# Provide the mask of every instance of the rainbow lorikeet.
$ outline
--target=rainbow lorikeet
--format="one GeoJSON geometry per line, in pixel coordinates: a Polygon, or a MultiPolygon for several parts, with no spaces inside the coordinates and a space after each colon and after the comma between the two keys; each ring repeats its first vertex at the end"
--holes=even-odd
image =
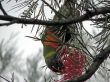
{"type": "Polygon", "coordinates": [[[63,63],[62,62],[60,56],[59,58],[60,54],[58,50],[62,47],[61,44],[62,43],[68,42],[70,40],[71,36],[71,35],[68,28],[63,28],[65,27],[61,28],[60,30],[53,28],[46,28],[43,36],[42,37],[42,41],[44,48],[44,55],[45,61],[47,65],[47,67],[53,71],[54,72],[58,72],[59,74],[64,67],[63,63]]]}

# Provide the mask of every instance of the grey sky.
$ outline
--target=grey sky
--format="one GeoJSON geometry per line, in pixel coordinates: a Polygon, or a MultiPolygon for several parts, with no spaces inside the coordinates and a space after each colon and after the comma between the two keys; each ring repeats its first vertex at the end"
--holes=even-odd
{"type": "MultiPolygon", "coordinates": [[[[5,38],[6,39],[13,33],[19,33],[19,36],[17,40],[18,40],[19,49],[22,51],[23,49],[24,51],[22,58],[25,59],[27,56],[28,54],[28,56],[34,53],[36,53],[37,54],[39,50],[39,48],[42,48],[42,43],[39,41],[35,41],[29,38],[25,37],[26,36],[34,36],[35,32],[32,32],[31,34],[31,26],[28,26],[24,28],[21,28],[21,27],[20,23],[19,25],[17,24],[13,24],[15,25],[11,25],[7,27],[8,26],[4,26],[0,28],[0,41],[5,38]]],[[[7,4],[3,3],[3,6],[6,10],[7,11],[11,9],[12,5],[16,3],[14,2],[12,2],[7,4]]],[[[91,33],[93,28],[91,28],[90,24],[92,23],[90,22],[86,22],[88,21],[84,22],[84,25],[87,30],[91,33]]],[[[20,16],[18,15],[20,14],[22,10],[20,11],[15,11],[18,9],[14,9],[16,10],[9,11],[8,14],[16,16],[20,16]]],[[[50,16],[48,11],[47,13],[46,11],[48,17],[49,16],[50,16]]],[[[43,65],[46,65],[44,63],[43,61],[43,65]]],[[[95,82],[94,79],[93,80],[92,78],[93,82],[95,82]]],[[[94,30],[96,30],[95,27],[94,30]]],[[[42,56],[41,56],[42,58],[44,57],[42,56]]],[[[41,62],[40,65],[42,65],[41,62]]],[[[1,15],[1,11],[0,13],[1,15]]]]}

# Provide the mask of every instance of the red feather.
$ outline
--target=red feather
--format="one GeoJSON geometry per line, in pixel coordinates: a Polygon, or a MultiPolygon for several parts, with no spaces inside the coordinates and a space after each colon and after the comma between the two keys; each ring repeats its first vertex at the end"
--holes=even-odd
{"type": "Polygon", "coordinates": [[[52,47],[56,49],[58,48],[58,42],[56,38],[54,37],[55,35],[53,36],[52,37],[53,33],[49,31],[45,33],[46,36],[44,41],[43,42],[44,45],[47,45],[52,47]]]}

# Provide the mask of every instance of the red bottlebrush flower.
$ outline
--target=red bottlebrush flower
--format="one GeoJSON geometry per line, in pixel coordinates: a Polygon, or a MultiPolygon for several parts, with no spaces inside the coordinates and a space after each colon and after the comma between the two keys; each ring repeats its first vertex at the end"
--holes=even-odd
{"type": "Polygon", "coordinates": [[[61,59],[62,63],[63,61],[64,69],[60,70],[63,72],[61,73],[63,76],[63,78],[59,80],[54,81],[56,82],[62,82],[76,78],[80,76],[81,76],[84,71],[85,61],[86,63],[86,58],[85,54],[81,51],[77,49],[74,48],[69,51],[67,48],[63,48],[60,53],[62,53],[60,55],[61,59]]]}

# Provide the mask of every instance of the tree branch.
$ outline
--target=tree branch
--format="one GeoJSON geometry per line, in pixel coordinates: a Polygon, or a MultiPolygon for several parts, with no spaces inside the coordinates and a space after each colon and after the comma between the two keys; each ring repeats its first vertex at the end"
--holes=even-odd
{"type": "Polygon", "coordinates": [[[86,73],[78,78],[74,79],[70,81],[66,81],[69,82],[83,82],[90,78],[97,70],[99,67],[103,62],[109,55],[110,51],[110,45],[107,47],[98,54],[94,60],[94,61],[88,69],[86,73]]]}
{"type": "Polygon", "coordinates": [[[79,17],[77,17],[70,19],[65,20],[51,21],[42,20],[36,19],[34,19],[30,18],[32,19],[19,18],[11,16],[7,15],[9,16],[6,16],[0,15],[0,20],[9,21],[15,21],[16,19],[16,23],[21,24],[34,24],[45,25],[50,26],[54,25],[52,26],[57,25],[67,25],[76,23],[81,22],[87,20],[88,20],[92,17],[96,15],[103,14],[105,14],[110,13],[110,7],[101,7],[103,8],[98,8],[96,12],[95,10],[88,11],[83,15],[79,17]]]}

